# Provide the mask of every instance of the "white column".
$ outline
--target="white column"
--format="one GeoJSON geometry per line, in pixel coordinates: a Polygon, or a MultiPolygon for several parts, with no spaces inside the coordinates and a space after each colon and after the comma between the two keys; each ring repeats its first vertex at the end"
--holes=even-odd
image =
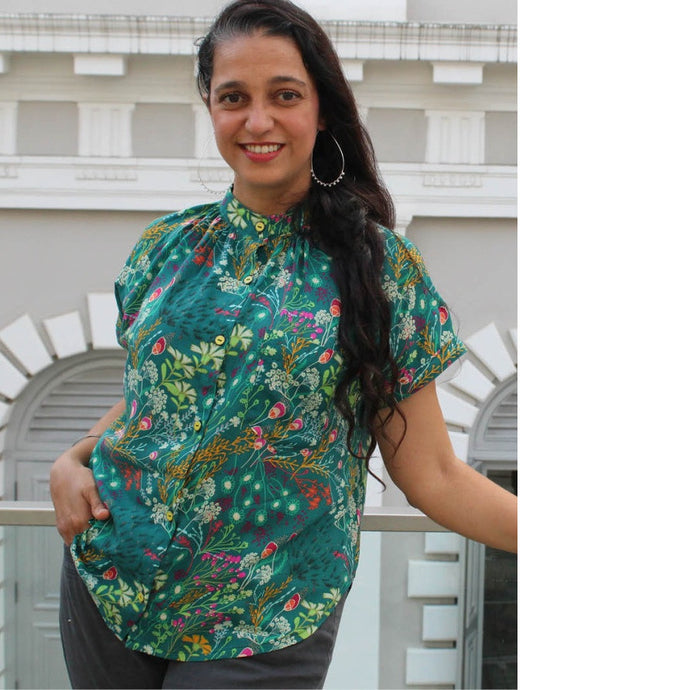
{"type": "Polygon", "coordinates": [[[88,103],[79,103],[79,156],[115,157],[132,157],[132,114],[134,110],[134,104],[88,103]]]}
{"type": "Polygon", "coordinates": [[[427,121],[427,133],[426,162],[431,163],[464,164],[482,164],[484,160],[485,136],[485,113],[481,111],[426,111],[427,121]]]}
{"type": "Polygon", "coordinates": [[[220,157],[216,146],[214,132],[210,116],[207,107],[202,104],[193,104],[193,109],[195,121],[195,143],[194,152],[195,158],[208,159],[219,159],[220,157]]]}
{"type": "Polygon", "coordinates": [[[18,106],[17,102],[0,102],[0,155],[16,155],[17,110],[18,106]]]}

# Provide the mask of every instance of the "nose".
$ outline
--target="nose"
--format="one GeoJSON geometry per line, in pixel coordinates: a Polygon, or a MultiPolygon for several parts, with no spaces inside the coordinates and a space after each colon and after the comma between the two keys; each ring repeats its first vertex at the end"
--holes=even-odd
{"type": "Polygon", "coordinates": [[[254,102],[250,107],[247,116],[245,124],[247,131],[255,135],[262,134],[270,130],[273,125],[273,119],[266,105],[262,103],[254,102]]]}

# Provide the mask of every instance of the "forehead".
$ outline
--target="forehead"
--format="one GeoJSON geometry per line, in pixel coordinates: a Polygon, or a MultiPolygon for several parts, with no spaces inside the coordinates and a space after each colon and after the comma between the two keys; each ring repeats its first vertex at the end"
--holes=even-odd
{"type": "Polygon", "coordinates": [[[247,82],[257,82],[270,79],[278,75],[297,78],[313,86],[313,81],[305,66],[300,52],[296,44],[292,39],[281,36],[270,36],[258,33],[247,35],[237,35],[225,39],[216,46],[213,61],[213,82],[224,81],[229,79],[247,82]]]}

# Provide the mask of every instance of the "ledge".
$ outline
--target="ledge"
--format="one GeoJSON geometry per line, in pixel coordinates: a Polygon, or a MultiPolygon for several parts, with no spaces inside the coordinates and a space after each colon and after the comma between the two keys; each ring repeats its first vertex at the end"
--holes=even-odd
{"type": "MultiPolygon", "coordinates": [[[[365,507],[362,522],[362,531],[389,532],[443,532],[448,531],[417,510],[410,507],[394,507],[365,507]]],[[[43,527],[56,525],[53,504],[47,501],[0,501],[0,526],[18,526],[43,527]]]]}
{"type": "MultiPolygon", "coordinates": [[[[218,198],[232,181],[232,174],[223,161],[216,159],[145,159],[19,156],[0,156],[0,208],[26,209],[167,211],[212,201],[218,198]],[[199,179],[200,175],[204,182],[215,194],[203,189],[199,179]]],[[[382,163],[379,167],[392,194],[401,217],[425,216],[442,217],[517,217],[517,166],[382,163]]]]}
{"type": "MultiPolygon", "coordinates": [[[[0,52],[40,52],[65,53],[193,55],[195,39],[204,34],[211,22],[212,18],[178,17],[160,17],[129,15],[14,14],[0,14],[0,52]]],[[[340,57],[346,59],[414,60],[517,63],[517,28],[512,25],[482,25],[400,22],[346,21],[327,20],[320,22],[333,41],[340,57]]]]}

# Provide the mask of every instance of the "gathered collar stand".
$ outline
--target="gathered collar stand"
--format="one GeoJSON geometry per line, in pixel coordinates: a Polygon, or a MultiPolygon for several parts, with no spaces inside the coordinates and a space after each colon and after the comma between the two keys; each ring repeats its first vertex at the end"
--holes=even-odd
{"type": "Polygon", "coordinates": [[[270,237],[277,237],[295,233],[304,234],[308,227],[306,210],[302,203],[281,214],[265,216],[248,208],[235,198],[230,188],[220,206],[221,214],[231,227],[235,229],[238,235],[249,241],[256,240],[260,241],[270,237]]]}

